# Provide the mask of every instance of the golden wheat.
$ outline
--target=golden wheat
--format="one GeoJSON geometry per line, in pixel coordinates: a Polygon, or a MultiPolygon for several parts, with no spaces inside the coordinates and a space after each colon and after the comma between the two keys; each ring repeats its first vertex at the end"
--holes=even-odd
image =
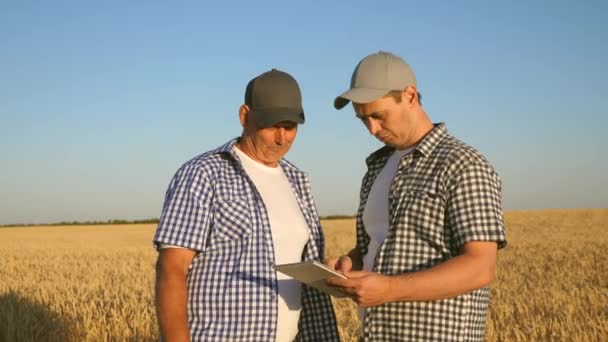
{"type": "MultiPolygon", "coordinates": [[[[125,225],[121,226],[84,226],[9,228],[0,229],[0,341],[78,341],[155,340],[158,336],[153,304],[153,267],[156,254],[152,247],[153,225],[125,225]]],[[[590,210],[555,210],[507,212],[506,217],[508,247],[500,252],[497,276],[492,286],[492,296],[486,336],[487,341],[531,341],[544,340],[601,341],[608,339],[608,209],[590,210]]],[[[354,220],[331,220],[322,222],[326,233],[326,257],[334,257],[347,252],[354,244],[354,220]]],[[[355,306],[349,299],[334,300],[342,341],[355,341],[359,327],[355,306]]]]}

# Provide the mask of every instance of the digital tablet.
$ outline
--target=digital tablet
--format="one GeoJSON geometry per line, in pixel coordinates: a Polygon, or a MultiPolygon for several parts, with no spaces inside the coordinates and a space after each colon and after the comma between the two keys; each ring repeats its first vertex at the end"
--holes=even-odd
{"type": "Polygon", "coordinates": [[[346,297],[346,294],[339,288],[328,285],[325,281],[327,278],[336,277],[347,279],[347,277],[336,271],[331,269],[320,262],[312,261],[302,262],[277,265],[274,266],[275,270],[285,274],[307,285],[315,288],[323,292],[336,297],[346,297]]]}

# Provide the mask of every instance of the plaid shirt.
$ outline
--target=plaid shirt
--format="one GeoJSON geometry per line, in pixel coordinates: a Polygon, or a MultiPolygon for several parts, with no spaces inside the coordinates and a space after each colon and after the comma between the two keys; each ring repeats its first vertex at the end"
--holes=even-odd
{"type": "MultiPolygon", "coordinates": [[[[273,268],[275,260],[268,213],[260,195],[242,167],[233,149],[236,138],[215,150],[203,154],[184,164],[176,173],[168,188],[160,220],[154,240],[157,245],[161,243],[185,247],[198,251],[187,273],[188,303],[188,322],[192,341],[274,341],[276,336],[278,286],[276,272],[273,268]]],[[[302,285],[302,309],[298,325],[298,341],[339,341],[334,312],[329,297],[315,289],[302,285]]],[[[324,240],[307,176],[286,160],[279,160],[280,165],[292,185],[296,199],[309,226],[310,239],[303,253],[303,260],[323,260],[324,240]]]]}
{"type": "MultiPolygon", "coordinates": [[[[437,124],[413,150],[401,160],[389,192],[389,232],[376,257],[373,270],[381,274],[396,275],[425,270],[460,254],[462,246],[468,241],[497,241],[499,249],[506,245],[501,204],[501,181],[489,163],[480,153],[448,134],[444,124],[437,124]]],[[[489,289],[485,287],[450,299],[412,302],[393,302],[366,309],[363,333],[364,340],[377,341],[482,341],[484,338],[489,289]]],[[[363,225],[362,215],[372,184],[394,150],[386,145],[367,158],[368,170],[362,181],[360,204],[357,217],[357,246],[363,256],[367,253],[370,240],[363,225]]]]}

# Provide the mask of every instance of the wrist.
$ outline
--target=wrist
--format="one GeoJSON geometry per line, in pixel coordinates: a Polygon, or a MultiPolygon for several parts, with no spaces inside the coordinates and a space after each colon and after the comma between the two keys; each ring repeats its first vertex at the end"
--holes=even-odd
{"type": "Polygon", "coordinates": [[[412,296],[412,290],[413,290],[411,281],[409,281],[409,275],[393,275],[391,276],[387,276],[388,278],[387,282],[389,295],[388,296],[390,302],[394,302],[407,301],[411,300],[412,296]]]}

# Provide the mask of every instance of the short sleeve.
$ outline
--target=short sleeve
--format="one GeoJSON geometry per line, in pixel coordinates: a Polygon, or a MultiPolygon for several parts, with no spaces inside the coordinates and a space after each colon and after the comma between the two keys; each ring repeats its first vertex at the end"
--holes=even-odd
{"type": "Polygon", "coordinates": [[[155,245],[165,244],[183,247],[199,251],[203,251],[205,247],[205,241],[209,231],[211,216],[211,201],[213,194],[213,188],[207,178],[197,166],[187,164],[178,170],[172,180],[167,190],[161,214],[154,239],[155,245]]]}
{"type": "Polygon", "coordinates": [[[501,200],[501,181],[495,170],[486,162],[478,161],[469,165],[455,177],[455,181],[449,192],[449,197],[447,202],[446,217],[458,245],[463,246],[466,242],[475,241],[496,241],[499,249],[506,246],[506,241],[501,200]]]}

